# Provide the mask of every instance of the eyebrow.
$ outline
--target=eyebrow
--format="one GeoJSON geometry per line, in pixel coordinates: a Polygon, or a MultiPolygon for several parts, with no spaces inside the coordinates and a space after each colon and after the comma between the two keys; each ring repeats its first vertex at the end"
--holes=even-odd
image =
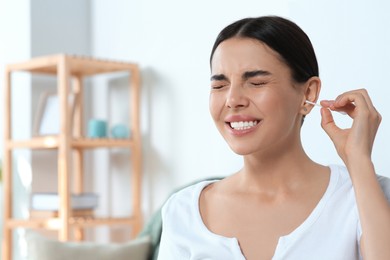
{"type": "Polygon", "coordinates": [[[242,76],[243,79],[246,80],[253,77],[260,76],[268,76],[272,74],[268,71],[262,70],[256,70],[254,71],[249,71],[245,72],[242,76]]]}
{"type": "Polygon", "coordinates": [[[227,77],[223,74],[215,74],[217,75],[212,75],[210,79],[212,81],[218,81],[227,80],[227,77]]]}
{"type": "MultiPolygon", "coordinates": [[[[268,76],[272,74],[268,71],[262,70],[256,70],[254,71],[249,71],[245,72],[242,76],[243,79],[246,80],[253,77],[260,76],[268,76]]],[[[226,76],[223,74],[215,74],[217,75],[212,75],[210,79],[212,81],[217,81],[228,80],[226,76]]]]}

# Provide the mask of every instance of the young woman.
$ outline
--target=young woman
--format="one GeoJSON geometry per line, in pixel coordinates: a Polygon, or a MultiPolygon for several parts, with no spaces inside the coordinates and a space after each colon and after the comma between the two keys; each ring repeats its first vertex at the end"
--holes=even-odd
{"type": "Polygon", "coordinates": [[[334,100],[321,100],[322,126],[334,144],[345,166],[332,165],[324,166],[312,161],[302,147],[300,132],[304,118],[314,106],[306,101],[317,102],[321,86],[316,57],[309,38],[295,23],[280,17],[268,16],[239,20],[222,30],[213,47],[210,60],[211,70],[210,112],[218,129],[232,150],[244,158],[244,166],[240,171],[222,180],[202,182],[182,190],[171,197],[163,208],[163,231],[159,256],[160,260],[177,259],[325,259],[390,259],[390,179],[376,176],[371,157],[371,151],[381,117],[374,107],[366,90],[354,90],[341,94],[334,100]],[[350,129],[340,129],[333,120],[332,111],[346,112],[354,120],[350,129]]]}

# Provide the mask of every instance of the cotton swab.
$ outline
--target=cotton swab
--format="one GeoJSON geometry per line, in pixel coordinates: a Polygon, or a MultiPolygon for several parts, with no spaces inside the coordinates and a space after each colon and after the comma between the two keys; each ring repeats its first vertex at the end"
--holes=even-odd
{"type": "MultiPolygon", "coordinates": [[[[323,106],[317,103],[307,100],[304,102],[318,107],[323,107],[323,106]]],[[[335,111],[341,114],[346,115],[346,112],[340,111],[335,111]]]]}

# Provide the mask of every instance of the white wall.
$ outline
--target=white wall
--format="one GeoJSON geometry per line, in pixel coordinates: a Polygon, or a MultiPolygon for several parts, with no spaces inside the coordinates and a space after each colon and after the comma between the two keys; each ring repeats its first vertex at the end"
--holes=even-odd
{"type": "MultiPolygon", "coordinates": [[[[272,14],[284,16],[297,22],[310,35],[318,56],[323,86],[321,98],[328,99],[334,98],[341,92],[356,88],[367,88],[384,119],[376,141],[373,157],[378,173],[390,176],[389,157],[385,150],[390,144],[389,127],[390,110],[386,99],[389,95],[390,88],[386,83],[386,71],[389,66],[390,55],[388,49],[390,42],[388,30],[390,20],[386,14],[390,6],[386,0],[378,1],[349,0],[313,1],[306,0],[274,1],[245,0],[241,1],[182,1],[178,0],[158,1],[149,0],[137,1],[92,1],[93,54],[98,56],[138,62],[142,66],[143,76],[143,111],[144,155],[146,212],[159,207],[173,188],[199,178],[231,174],[241,167],[241,158],[233,154],[216,131],[208,112],[209,68],[208,61],[211,48],[217,33],[229,23],[239,18],[272,14]]],[[[303,140],[305,148],[314,159],[323,164],[341,163],[332,145],[319,125],[319,110],[315,110],[308,117],[303,128],[303,140]]],[[[349,122],[339,122],[345,126],[349,122]]]]}
{"type": "MultiPolygon", "coordinates": [[[[60,1],[38,0],[31,1],[19,0],[0,0],[0,99],[0,144],[3,148],[3,116],[4,104],[3,100],[4,68],[6,64],[21,62],[35,56],[62,52],[85,55],[89,54],[90,42],[89,43],[90,32],[89,1],[60,1]]],[[[38,96],[42,90],[55,87],[54,82],[44,78],[32,76],[26,73],[16,73],[12,78],[13,100],[12,98],[13,139],[28,139],[31,135],[31,126],[34,120],[35,110],[38,96]]],[[[49,190],[56,187],[56,181],[50,182],[50,178],[53,174],[53,167],[56,163],[56,157],[46,151],[31,153],[26,150],[17,150],[13,158],[14,172],[13,176],[14,186],[14,216],[18,218],[27,218],[30,183],[26,182],[28,176],[23,175],[27,171],[22,171],[16,167],[20,161],[26,162],[25,166],[31,163],[35,172],[34,177],[41,177],[49,190]],[[49,173],[45,177],[42,173],[49,173]]],[[[14,240],[14,259],[21,259],[25,252],[20,240],[15,235],[14,240]]],[[[23,235],[24,229],[18,229],[16,233],[23,235]]],[[[0,210],[0,227],[2,220],[2,210],[0,210]]],[[[4,150],[1,147],[0,160],[4,150]]],[[[0,194],[1,201],[4,194],[0,194]]]]}
{"type": "MultiPolygon", "coordinates": [[[[0,76],[1,80],[0,82],[1,90],[0,123],[3,122],[4,107],[3,102],[3,90],[5,67],[7,63],[14,63],[21,60],[27,60],[30,56],[30,25],[29,21],[30,17],[29,8],[29,3],[25,4],[23,0],[13,1],[0,0],[0,76]]],[[[26,112],[29,111],[30,97],[29,75],[19,75],[13,77],[17,83],[23,87],[14,88],[14,96],[19,97],[13,103],[16,108],[13,111],[16,118],[24,118],[16,122],[20,127],[16,128],[13,133],[20,138],[23,137],[29,136],[29,132],[30,118],[26,112]]],[[[0,143],[2,148],[3,140],[3,124],[1,123],[1,130],[0,128],[1,138],[0,143]]]]}
{"type": "MultiPolygon", "coordinates": [[[[28,59],[30,56],[30,29],[29,25],[30,13],[30,5],[23,0],[11,1],[0,0],[0,90],[0,134],[1,138],[0,143],[1,147],[0,158],[2,158],[3,150],[3,134],[4,94],[4,70],[6,64],[28,59]]],[[[17,74],[12,77],[12,83],[15,84],[13,89],[12,110],[13,123],[15,127],[12,134],[15,138],[26,138],[30,134],[29,129],[31,122],[31,118],[29,113],[31,101],[30,102],[31,84],[31,77],[24,74],[17,74]]],[[[14,215],[17,217],[25,216],[26,205],[25,194],[25,189],[21,184],[19,175],[13,175],[14,186],[16,191],[14,195],[14,205],[19,206],[14,208],[14,215]]],[[[30,161],[30,152],[23,150],[19,150],[14,155],[15,161],[19,160],[30,161]]],[[[14,247],[18,248],[18,236],[14,236],[14,247]]],[[[0,210],[0,232],[2,229],[2,210],[0,210]]],[[[20,250],[15,250],[17,258],[20,254],[20,250]]],[[[2,233],[0,233],[0,240],[2,240],[2,233]]],[[[1,192],[0,199],[1,201],[3,196],[1,192]]]]}
{"type": "MultiPolygon", "coordinates": [[[[34,0],[31,4],[30,10],[31,14],[30,24],[31,38],[30,42],[31,57],[50,55],[60,53],[64,53],[72,55],[90,55],[90,5],[89,1],[70,0],[66,1],[34,0]]],[[[55,192],[57,189],[57,175],[52,173],[57,172],[57,153],[53,150],[36,150],[32,152],[32,165],[34,176],[32,187],[33,191],[48,192],[55,192]]],[[[31,114],[34,124],[39,98],[43,95],[45,91],[57,91],[57,78],[54,76],[47,76],[34,74],[32,78],[31,107],[31,114]]]]}
{"type": "MultiPolygon", "coordinates": [[[[383,120],[377,135],[373,153],[373,159],[378,173],[383,175],[390,176],[389,156],[387,150],[390,144],[390,106],[387,100],[390,96],[390,88],[387,84],[388,79],[387,74],[390,67],[390,52],[388,47],[390,43],[390,33],[388,29],[390,25],[390,19],[388,15],[390,8],[390,2],[383,0],[368,1],[364,0],[350,1],[339,1],[334,0],[317,3],[309,1],[291,1],[291,17],[305,29],[311,38],[317,53],[320,66],[320,73],[323,83],[321,97],[323,99],[334,98],[340,93],[351,89],[364,88],[368,90],[377,109],[383,115],[383,120]]],[[[326,164],[337,162],[341,163],[329,139],[319,126],[320,118],[318,110],[313,112],[308,118],[303,129],[304,144],[309,154],[315,159],[326,164]]],[[[341,124],[348,127],[351,121],[344,116],[338,116],[341,124]]]]}

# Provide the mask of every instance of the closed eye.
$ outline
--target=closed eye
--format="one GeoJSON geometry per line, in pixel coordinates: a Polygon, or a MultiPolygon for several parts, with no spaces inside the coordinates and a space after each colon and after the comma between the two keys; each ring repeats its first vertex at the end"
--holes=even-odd
{"type": "Polygon", "coordinates": [[[214,90],[219,90],[223,88],[228,85],[229,80],[228,79],[225,74],[214,74],[216,75],[212,75],[210,79],[211,81],[211,89],[214,90]]]}
{"type": "Polygon", "coordinates": [[[216,86],[211,86],[211,89],[216,90],[221,89],[227,85],[214,85],[216,86]]]}
{"type": "Polygon", "coordinates": [[[252,86],[259,87],[263,86],[267,84],[266,82],[252,82],[250,83],[252,86]]]}

